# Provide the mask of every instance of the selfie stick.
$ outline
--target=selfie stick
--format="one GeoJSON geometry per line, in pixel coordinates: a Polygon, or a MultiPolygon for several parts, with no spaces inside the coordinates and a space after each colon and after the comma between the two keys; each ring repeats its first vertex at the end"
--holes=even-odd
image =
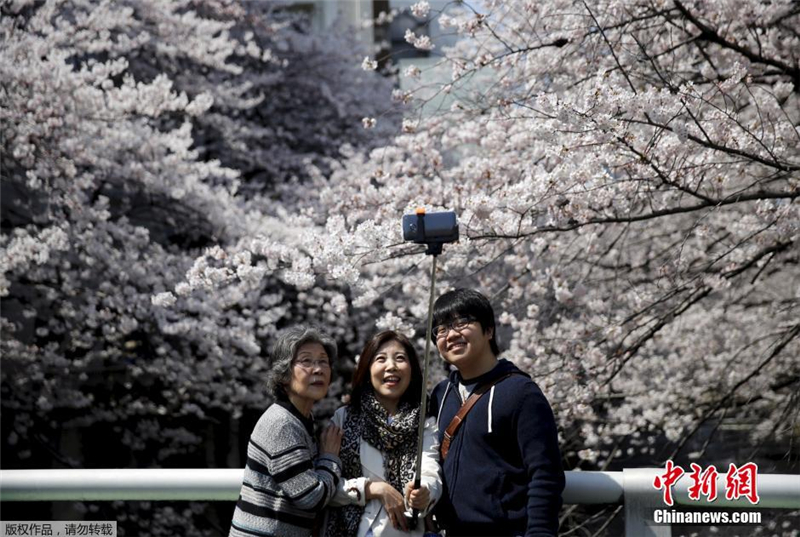
{"type": "MultiPolygon", "coordinates": [[[[443,244],[439,242],[427,243],[426,255],[432,255],[431,279],[426,335],[426,341],[423,362],[423,384],[421,392],[417,450],[414,484],[414,489],[419,489],[421,485],[421,471],[424,431],[426,414],[428,370],[430,349],[432,338],[433,308],[434,303],[437,257],[442,251],[443,244]]],[[[412,518],[409,525],[411,530],[415,530],[420,512],[415,508],[412,513],[412,518]]],[[[418,218],[418,226],[424,226],[424,209],[418,209],[416,214],[418,218]]]]}

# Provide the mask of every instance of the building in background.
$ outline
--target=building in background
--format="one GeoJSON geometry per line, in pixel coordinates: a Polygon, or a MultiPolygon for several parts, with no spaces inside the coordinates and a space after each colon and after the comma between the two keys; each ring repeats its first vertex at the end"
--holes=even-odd
{"type": "Polygon", "coordinates": [[[314,33],[323,33],[334,29],[353,32],[361,42],[374,47],[372,56],[382,64],[390,60],[396,62],[411,59],[418,60],[437,55],[435,50],[431,52],[416,49],[405,41],[405,30],[411,30],[417,35],[428,35],[439,48],[451,40],[444,36],[438,24],[436,16],[448,3],[441,0],[429,0],[431,11],[428,17],[420,18],[413,15],[409,8],[414,4],[414,0],[300,0],[292,3],[292,9],[308,13],[314,33]]]}

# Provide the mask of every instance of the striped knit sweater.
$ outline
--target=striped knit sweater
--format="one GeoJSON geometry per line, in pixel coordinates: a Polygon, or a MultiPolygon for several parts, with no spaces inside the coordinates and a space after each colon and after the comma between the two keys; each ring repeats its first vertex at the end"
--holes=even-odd
{"type": "Polygon", "coordinates": [[[260,418],[250,438],[243,484],[233,517],[229,537],[273,536],[278,537],[309,537],[317,517],[335,493],[341,473],[341,464],[338,457],[326,453],[317,458],[317,446],[312,434],[311,424],[289,402],[279,402],[270,406],[260,418]]]}

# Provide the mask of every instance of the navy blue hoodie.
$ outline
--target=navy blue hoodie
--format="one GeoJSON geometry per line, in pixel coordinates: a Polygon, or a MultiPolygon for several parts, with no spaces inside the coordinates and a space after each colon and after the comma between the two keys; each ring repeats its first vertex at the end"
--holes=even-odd
{"type": "MultiPolygon", "coordinates": [[[[555,421],[551,407],[538,386],[512,363],[502,358],[491,371],[475,379],[467,379],[477,387],[512,371],[517,373],[503,380],[482,396],[469,413],[451,442],[449,453],[443,464],[444,487],[442,497],[436,507],[437,520],[448,529],[448,536],[556,536],[565,479],[560,460],[555,421]]],[[[431,395],[430,410],[438,420],[440,443],[448,425],[461,406],[462,401],[458,391],[459,373],[454,371],[448,379],[438,384],[431,395]]]]}

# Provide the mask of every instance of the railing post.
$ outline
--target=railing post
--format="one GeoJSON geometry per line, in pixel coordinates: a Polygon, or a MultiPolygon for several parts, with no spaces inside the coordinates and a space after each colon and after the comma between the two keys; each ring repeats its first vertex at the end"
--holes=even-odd
{"type": "Polygon", "coordinates": [[[625,537],[671,537],[671,526],[667,524],[660,524],[656,525],[653,519],[653,513],[655,509],[664,507],[662,492],[653,487],[653,478],[662,470],[644,468],[640,469],[623,469],[623,498],[625,509],[625,537]]]}

